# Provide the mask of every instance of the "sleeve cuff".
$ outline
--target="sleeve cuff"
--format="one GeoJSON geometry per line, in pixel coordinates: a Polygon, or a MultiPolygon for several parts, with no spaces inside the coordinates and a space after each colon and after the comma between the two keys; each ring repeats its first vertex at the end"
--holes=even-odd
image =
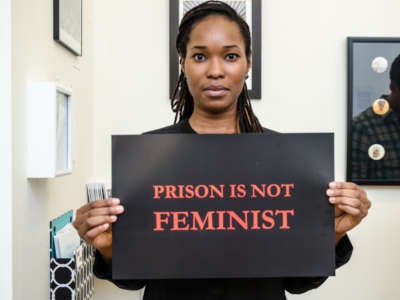
{"type": "Polygon", "coordinates": [[[111,279],[112,275],[112,267],[105,262],[102,257],[100,253],[96,250],[95,257],[95,259],[93,267],[93,272],[95,276],[101,279],[111,279]]]}
{"type": "Polygon", "coordinates": [[[336,247],[336,268],[338,268],[347,263],[350,259],[352,255],[353,249],[352,243],[350,241],[347,235],[345,235],[339,242],[336,247]]]}

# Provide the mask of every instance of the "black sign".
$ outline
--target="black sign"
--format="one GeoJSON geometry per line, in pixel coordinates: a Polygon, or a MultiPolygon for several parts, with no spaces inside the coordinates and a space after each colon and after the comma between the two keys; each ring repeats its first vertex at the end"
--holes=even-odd
{"type": "Polygon", "coordinates": [[[120,198],[125,211],[113,226],[113,279],[209,278],[321,276],[333,275],[335,267],[334,236],[334,212],[325,194],[328,184],[333,178],[333,134],[284,134],[264,135],[260,134],[220,135],[162,134],[163,135],[112,136],[112,184],[113,196],[120,198]]]}

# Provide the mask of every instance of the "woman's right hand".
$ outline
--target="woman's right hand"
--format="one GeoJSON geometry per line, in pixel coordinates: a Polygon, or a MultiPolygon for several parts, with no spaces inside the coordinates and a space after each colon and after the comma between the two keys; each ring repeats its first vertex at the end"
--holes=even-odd
{"type": "Polygon", "coordinates": [[[112,257],[112,236],[111,225],[117,220],[117,216],[123,213],[124,209],[122,205],[120,205],[120,200],[116,198],[112,198],[104,200],[97,200],[84,205],[77,210],[73,224],[81,238],[85,240],[89,244],[95,247],[99,251],[106,263],[111,263],[112,257]]]}

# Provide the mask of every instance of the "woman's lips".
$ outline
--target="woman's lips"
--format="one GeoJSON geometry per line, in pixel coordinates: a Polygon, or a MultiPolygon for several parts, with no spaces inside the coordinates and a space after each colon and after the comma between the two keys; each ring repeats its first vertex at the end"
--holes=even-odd
{"type": "Polygon", "coordinates": [[[215,98],[220,97],[222,97],[225,96],[228,92],[230,90],[222,86],[209,86],[204,89],[205,94],[209,97],[215,98]]]}

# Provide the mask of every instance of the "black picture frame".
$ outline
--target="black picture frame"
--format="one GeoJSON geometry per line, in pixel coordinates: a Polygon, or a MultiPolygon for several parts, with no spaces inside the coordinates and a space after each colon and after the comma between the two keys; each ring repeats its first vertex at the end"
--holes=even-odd
{"type": "MultiPolygon", "coordinates": [[[[252,67],[250,76],[251,80],[251,88],[248,89],[249,95],[251,99],[261,99],[261,61],[262,55],[261,48],[262,50],[261,37],[261,0],[246,0],[251,2],[251,18],[252,22],[248,25],[251,26],[252,38],[252,67]]],[[[179,74],[179,59],[175,47],[175,39],[178,31],[179,23],[179,11],[180,5],[184,0],[170,0],[170,8],[169,6],[170,14],[170,34],[169,39],[170,49],[170,54],[169,58],[170,62],[170,80],[169,93],[171,98],[177,82],[179,74]]],[[[192,1],[198,3],[201,1],[192,1]]],[[[231,1],[223,1],[228,3],[231,1]]]]}
{"type": "Polygon", "coordinates": [[[61,44],[77,56],[82,56],[82,0],[53,0],[53,39],[61,44]]]}
{"type": "MultiPolygon", "coordinates": [[[[400,37],[348,37],[347,40],[347,96],[348,100],[347,121],[347,165],[346,174],[347,180],[362,185],[400,185],[400,176],[395,176],[379,175],[377,169],[384,170],[382,174],[391,174],[388,169],[384,169],[388,164],[383,161],[383,157],[392,157],[385,149],[385,145],[380,143],[383,139],[383,134],[376,135],[376,142],[368,142],[374,138],[369,137],[367,143],[367,134],[363,134],[360,124],[360,114],[367,110],[371,110],[368,116],[375,115],[384,116],[389,115],[390,111],[388,101],[381,112],[377,110],[378,106],[378,102],[375,102],[375,109],[373,109],[374,102],[381,98],[381,95],[386,95],[390,94],[390,82],[389,73],[392,62],[400,53],[400,37]],[[357,121],[352,120],[358,116],[357,121]],[[357,146],[363,144],[363,146],[357,146]]],[[[364,117],[364,121],[372,118],[364,117]]],[[[365,112],[362,116],[367,116],[365,112]]]]}

